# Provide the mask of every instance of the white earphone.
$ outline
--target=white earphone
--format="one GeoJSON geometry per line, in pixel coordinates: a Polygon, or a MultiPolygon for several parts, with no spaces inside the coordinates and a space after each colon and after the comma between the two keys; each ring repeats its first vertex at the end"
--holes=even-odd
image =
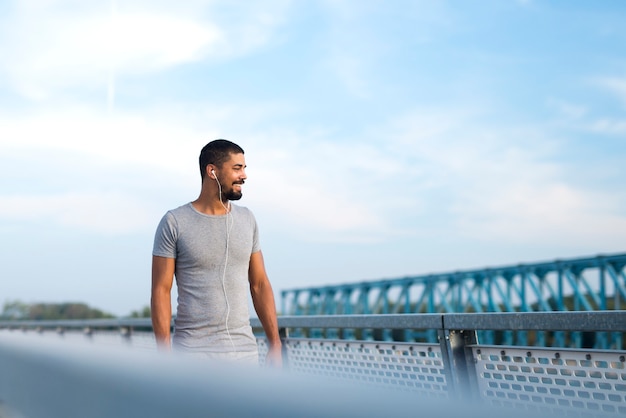
{"type": "MultiPolygon", "coordinates": [[[[232,228],[233,219],[230,215],[229,209],[222,203],[222,205],[226,211],[226,250],[224,262],[224,268],[222,278],[222,286],[227,307],[225,323],[226,327],[226,331],[232,347],[235,352],[236,349],[229,330],[228,323],[229,318],[230,314],[230,304],[229,302],[225,284],[226,276],[226,270],[228,263],[229,244],[230,238],[230,228],[232,228]],[[231,221],[230,226],[228,225],[229,216],[231,221]]],[[[220,202],[222,202],[221,198],[222,194],[222,190],[221,185],[217,177],[214,169],[212,169],[211,172],[219,187],[220,202]]],[[[230,208],[230,201],[229,206],[230,208]]]]}

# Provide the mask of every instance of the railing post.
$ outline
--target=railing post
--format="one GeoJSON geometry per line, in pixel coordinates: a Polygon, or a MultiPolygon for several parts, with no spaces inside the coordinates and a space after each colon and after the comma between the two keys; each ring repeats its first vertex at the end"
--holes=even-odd
{"type": "Polygon", "coordinates": [[[83,329],[83,333],[87,339],[92,339],[93,335],[94,332],[92,327],[91,327],[88,326],[83,329]]]}
{"type": "Polygon", "coordinates": [[[286,340],[287,340],[289,336],[289,332],[287,327],[282,327],[280,328],[279,329],[279,336],[281,340],[282,345],[281,350],[283,366],[284,370],[289,368],[288,350],[286,344],[286,340]]]}
{"type": "Polygon", "coordinates": [[[132,343],[131,342],[132,334],[132,327],[128,326],[129,327],[120,327],[120,334],[123,340],[124,341],[128,344],[132,343]]]}
{"type": "Polygon", "coordinates": [[[477,344],[477,335],[475,330],[456,330],[440,329],[438,332],[438,337],[441,349],[446,375],[446,380],[449,386],[449,393],[454,397],[469,401],[480,399],[473,354],[470,346],[477,344]]]}

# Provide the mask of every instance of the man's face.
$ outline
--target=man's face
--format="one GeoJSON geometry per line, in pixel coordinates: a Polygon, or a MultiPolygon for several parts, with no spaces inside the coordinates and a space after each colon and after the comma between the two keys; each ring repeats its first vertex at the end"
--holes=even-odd
{"type": "Polygon", "coordinates": [[[218,174],[218,179],[221,185],[223,198],[230,200],[239,200],[242,196],[242,187],[247,177],[245,171],[246,166],[245,161],[244,154],[238,153],[240,154],[230,154],[230,159],[224,163],[218,174]]]}

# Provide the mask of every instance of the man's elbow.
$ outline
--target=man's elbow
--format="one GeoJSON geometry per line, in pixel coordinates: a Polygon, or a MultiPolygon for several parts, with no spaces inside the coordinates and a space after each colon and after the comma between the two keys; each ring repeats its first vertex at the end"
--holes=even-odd
{"type": "Polygon", "coordinates": [[[165,306],[169,306],[171,303],[171,289],[164,286],[157,286],[152,288],[150,303],[153,312],[159,310],[165,306]]]}
{"type": "Polygon", "coordinates": [[[258,280],[253,282],[250,287],[251,292],[253,296],[256,295],[263,295],[269,291],[270,292],[272,291],[271,284],[270,286],[269,280],[265,279],[266,280],[258,280]]]}

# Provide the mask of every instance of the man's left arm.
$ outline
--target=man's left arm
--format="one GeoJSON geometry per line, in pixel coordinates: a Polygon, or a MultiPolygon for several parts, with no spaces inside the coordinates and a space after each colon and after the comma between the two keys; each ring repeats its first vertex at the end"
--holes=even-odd
{"type": "Polygon", "coordinates": [[[282,345],[279,334],[277,320],[276,309],[273,291],[267,274],[265,268],[262,252],[258,251],[251,255],[249,267],[249,280],[252,299],[255,310],[262,325],[269,343],[269,350],[265,361],[269,365],[278,367],[282,366],[282,345]]]}

